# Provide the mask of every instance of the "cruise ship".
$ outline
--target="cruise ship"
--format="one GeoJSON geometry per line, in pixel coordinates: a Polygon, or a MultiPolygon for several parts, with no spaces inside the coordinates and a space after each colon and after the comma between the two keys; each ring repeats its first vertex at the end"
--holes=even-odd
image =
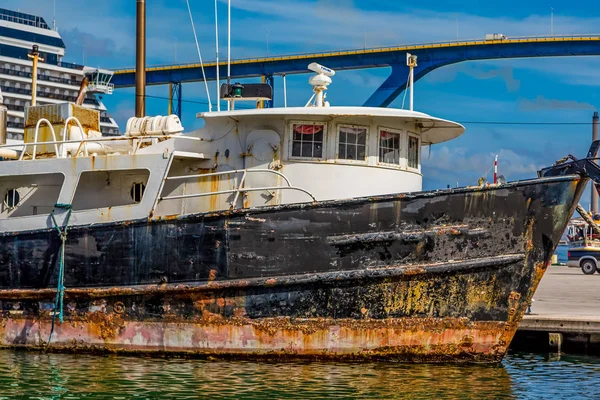
{"type": "MultiPolygon", "coordinates": [[[[24,129],[24,110],[31,102],[32,61],[29,55],[33,45],[37,45],[43,62],[38,63],[37,105],[61,103],[67,101],[75,101],[85,74],[96,69],[62,61],[65,54],[65,44],[57,30],[47,24],[44,18],[11,10],[0,8],[0,89],[4,98],[4,105],[8,108],[7,139],[22,140],[24,129]]],[[[114,119],[109,116],[103,103],[92,91],[88,91],[83,105],[100,111],[100,126],[102,134],[106,136],[120,135],[119,128],[114,119]]],[[[102,71],[111,75],[111,71],[102,71]]]]}

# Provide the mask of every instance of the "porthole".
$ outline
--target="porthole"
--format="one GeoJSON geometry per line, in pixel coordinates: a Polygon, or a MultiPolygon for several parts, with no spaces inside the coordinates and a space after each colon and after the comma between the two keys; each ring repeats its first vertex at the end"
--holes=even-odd
{"type": "Polygon", "coordinates": [[[136,203],[140,203],[142,199],[144,191],[145,191],[145,187],[144,183],[138,182],[140,183],[133,183],[130,192],[131,197],[135,204],[136,203]]]}
{"type": "Polygon", "coordinates": [[[17,189],[9,189],[6,194],[4,200],[4,204],[6,208],[11,209],[15,208],[19,203],[20,201],[20,195],[17,189]]]}

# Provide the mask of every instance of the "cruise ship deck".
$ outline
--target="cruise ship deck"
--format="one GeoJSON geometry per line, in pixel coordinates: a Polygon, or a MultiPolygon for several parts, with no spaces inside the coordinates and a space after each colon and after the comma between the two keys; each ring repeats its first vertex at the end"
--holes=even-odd
{"type": "MultiPolygon", "coordinates": [[[[31,96],[32,60],[28,57],[33,45],[38,45],[41,57],[45,61],[38,63],[38,77],[37,100],[38,105],[75,101],[84,75],[84,66],[62,61],[66,51],[65,44],[58,31],[49,26],[42,17],[0,8],[0,89],[4,98],[4,104],[8,109],[8,120],[7,125],[8,139],[23,140],[25,106],[30,106],[31,96]]],[[[84,101],[84,106],[101,111],[100,127],[103,135],[120,135],[119,129],[114,119],[108,115],[106,108],[100,100],[92,93],[88,93],[84,101]]]]}

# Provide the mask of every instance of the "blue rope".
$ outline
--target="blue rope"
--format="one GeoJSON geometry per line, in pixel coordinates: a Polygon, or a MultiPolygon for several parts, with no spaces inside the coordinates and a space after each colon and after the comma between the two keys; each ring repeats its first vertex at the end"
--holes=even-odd
{"type": "Polygon", "coordinates": [[[54,225],[54,227],[57,231],[61,240],[61,250],[59,264],[59,271],[57,289],[52,320],[51,330],[48,342],[50,344],[54,330],[56,315],[57,315],[56,310],[59,309],[58,315],[60,323],[64,323],[63,304],[65,287],[64,284],[64,267],[65,251],[68,225],[72,211],[72,206],[68,204],[57,203],[50,215],[54,225]],[[58,208],[68,210],[63,229],[60,228],[56,220],[54,213],[58,208]]]}

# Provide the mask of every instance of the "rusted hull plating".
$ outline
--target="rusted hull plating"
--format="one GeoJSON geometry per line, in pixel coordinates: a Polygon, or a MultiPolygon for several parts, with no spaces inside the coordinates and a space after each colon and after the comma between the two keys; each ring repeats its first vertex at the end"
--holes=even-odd
{"type": "Polygon", "coordinates": [[[74,351],[162,352],[237,358],[390,359],[410,361],[498,361],[503,357],[586,182],[572,176],[537,180],[484,189],[465,189],[286,207],[213,215],[190,216],[166,221],[138,221],[128,224],[75,228],[69,234],[66,264],[65,322],[57,325],[48,346],[55,291],[57,243],[51,232],[34,232],[0,237],[2,264],[0,275],[2,310],[0,345],[74,351]]]}

